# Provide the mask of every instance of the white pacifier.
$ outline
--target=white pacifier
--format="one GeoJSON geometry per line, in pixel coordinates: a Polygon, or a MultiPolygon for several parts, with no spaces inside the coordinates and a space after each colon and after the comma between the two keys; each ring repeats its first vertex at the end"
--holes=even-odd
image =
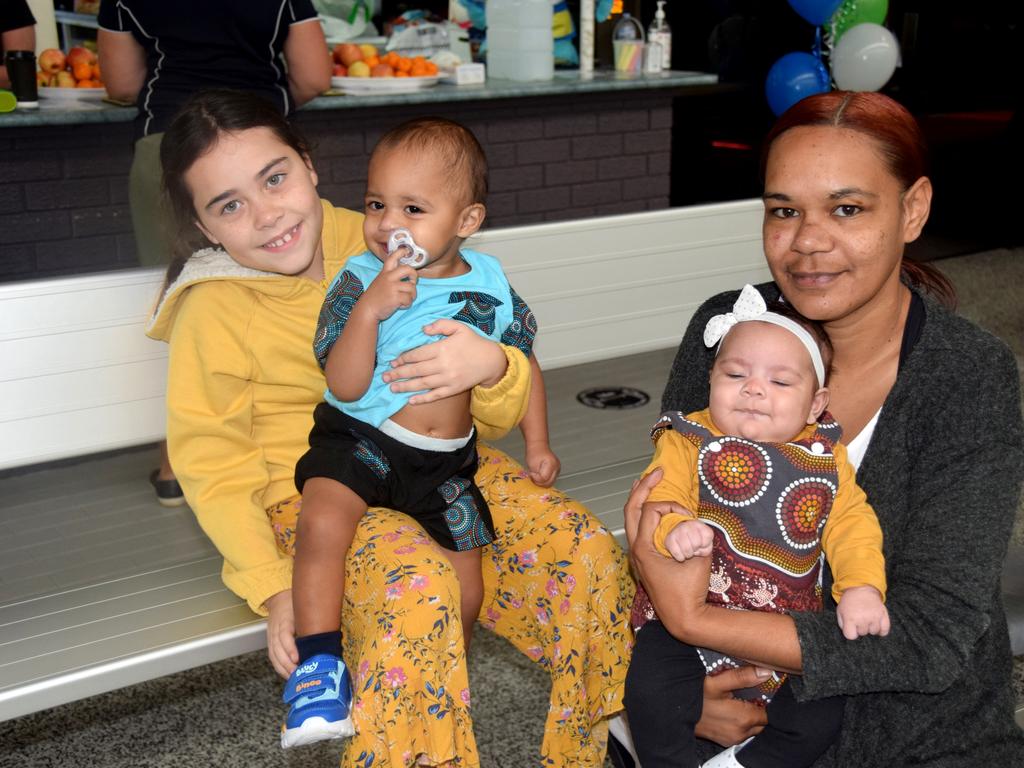
{"type": "Polygon", "coordinates": [[[421,247],[416,244],[410,231],[404,228],[400,228],[393,231],[389,237],[387,246],[388,256],[392,255],[398,248],[408,248],[408,254],[399,259],[399,263],[418,269],[426,265],[428,258],[428,253],[421,247]]]}

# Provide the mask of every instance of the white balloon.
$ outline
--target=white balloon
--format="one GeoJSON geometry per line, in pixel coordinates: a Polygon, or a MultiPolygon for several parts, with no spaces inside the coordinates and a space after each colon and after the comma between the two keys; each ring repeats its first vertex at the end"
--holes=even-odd
{"type": "Polygon", "coordinates": [[[873,23],[861,23],[850,28],[840,37],[831,56],[830,64],[832,77],[839,89],[854,91],[876,91],[883,87],[892,76],[899,61],[899,45],[894,35],[884,26],[873,23]]]}

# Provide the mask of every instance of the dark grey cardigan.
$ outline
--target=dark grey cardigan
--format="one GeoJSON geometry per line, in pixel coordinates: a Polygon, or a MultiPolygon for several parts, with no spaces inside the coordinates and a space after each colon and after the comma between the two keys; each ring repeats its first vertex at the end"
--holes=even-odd
{"type": "MultiPolygon", "coordinates": [[[[815,766],[853,768],[907,766],[954,768],[1024,766],[1024,737],[1014,722],[1008,635],[1000,594],[1000,574],[1024,476],[1024,431],[1020,407],[1020,381],[1014,358],[1002,342],[925,297],[926,318],[920,338],[905,361],[884,406],[857,477],[877,513],[884,535],[892,629],[887,638],[867,637],[847,642],[837,627],[833,604],[820,614],[795,614],[805,673],[793,682],[797,698],[804,700],[849,694],[841,739],[815,766]]],[[[700,339],[709,316],[731,310],[737,291],[710,298],[694,315],[678,351],[663,398],[663,410],[694,411],[708,404],[708,373],[713,356],[700,339]]],[[[768,302],[779,295],[774,283],[758,286],[768,302]]]]}

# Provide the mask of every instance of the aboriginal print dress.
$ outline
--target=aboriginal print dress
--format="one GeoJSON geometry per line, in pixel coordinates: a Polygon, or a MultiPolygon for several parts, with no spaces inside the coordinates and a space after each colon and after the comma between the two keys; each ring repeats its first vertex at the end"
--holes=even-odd
{"type": "MultiPolygon", "coordinates": [[[[698,517],[711,526],[714,536],[708,602],[726,608],[767,611],[820,611],[822,607],[821,568],[823,557],[820,538],[838,490],[838,472],[832,445],[841,437],[841,428],[826,412],[809,437],[786,443],[763,443],[730,436],[718,436],[699,423],[678,412],[664,414],[651,431],[654,442],[670,429],[697,448],[698,517]]],[[[640,587],[630,616],[635,629],[657,616],[646,593],[640,587]]],[[[741,697],[767,703],[785,678],[779,674],[758,687],[735,693],[741,697]]],[[[742,663],[703,647],[699,652],[709,674],[742,663]]]]}

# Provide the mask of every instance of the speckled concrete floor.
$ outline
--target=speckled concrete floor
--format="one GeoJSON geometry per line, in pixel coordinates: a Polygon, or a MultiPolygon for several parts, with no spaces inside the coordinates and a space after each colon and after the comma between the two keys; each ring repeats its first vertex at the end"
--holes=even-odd
{"type": "MultiPolygon", "coordinates": [[[[278,742],[280,682],[261,651],[0,724],[0,768],[280,768],[337,768],[339,745],[328,743],[282,752],[278,742]]],[[[503,640],[478,627],[469,666],[474,688],[475,729],[482,765],[491,768],[520,768],[536,765],[547,707],[548,680],[545,674],[503,640]]]]}

